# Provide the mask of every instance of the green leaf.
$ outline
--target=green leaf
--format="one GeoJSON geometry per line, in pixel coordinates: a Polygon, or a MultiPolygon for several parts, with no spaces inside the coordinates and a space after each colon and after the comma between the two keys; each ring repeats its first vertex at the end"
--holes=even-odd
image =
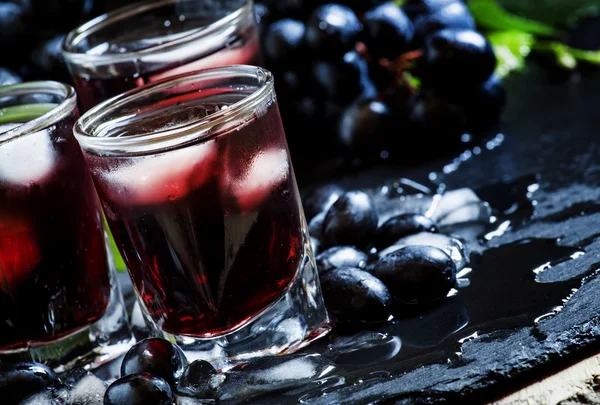
{"type": "Polygon", "coordinates": [[[568,69],[574,69],[577,65],[579,61],[600,65],[600,51],[588,51],[572,48],[562,43],[553,41],[546,41],[538,43],[533,48],[540,51],[546,51],[553,52],[555,55],[559,64],[568,69]]]}
{"type": "Polygon", "coordinates": [[[540,21],[553,26],[562,26],[572,24],[582,17],[588,15],[597,15],[600,11],[600,2],[597,0],[498,0],[501,5],[511,12],[540,21]]]}
{"type": "Polygon", "coordinates": [[[412,88],[415,89],[419,89],[421,86],[421,82],[419,78],[413,75],[409,72],[405,71],[402,73],[404,81],[412,88]]]}
{"type": "Polygon", "coordinates": [[[398,6],[400,7],[401,6],[405,3],[405,0],[394,0],[394,3],[398,6]]]}
{"type": "Polygon", "coordinates": [[[117,271],[120,272],[126,272],[127,268],[125,263],[121,255],[115,242],[111,232],[109,231],[108,230],[110,243],[115,266],[117,271]]]}
{"type": "Polygon", "coordinates": [[[522,71],[525,67],[525,60],[531,51],[535,41],[534,35],[519,31],[498,31],[490,33],[487,37],[494,49],[498,61],[496,71],[497,76],[504,77],[513,71],[522,71]]]}
{"type": "Polygon", "coordinates": [[[104,222],[106,231],[109,239],[110,245],[115,267],[118,272],[126,272],[127,268],[125,263],[119,251],[111,231],[105,217],[104,222]]]}
{"type": "Polygon", "coordinates": [[[495,0],[471,0],[468,5],[478,25],[491,30],[513,30],[532,34],[557,36],[561,33],[551,26],[541,22],[512,14],[505,9],[495,0]]]}
{"type": "Polygon", "coordinates": [[[0,108],[0,124],[25,122],[37,118],[55,108],[58,104],[46,103],[39,103],[37,104],[27,104],[0,108]]]}

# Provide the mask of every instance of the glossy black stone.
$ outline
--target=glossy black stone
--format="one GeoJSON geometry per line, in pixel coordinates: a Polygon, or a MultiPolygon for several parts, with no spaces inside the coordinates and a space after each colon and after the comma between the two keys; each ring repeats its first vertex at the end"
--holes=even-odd
{"type": "Polygon", "coordinates": [[[391,314],[392,298],[386,286],[374,276],[362,270],[354,268],[340,268],[327,272],[320,277],[323,296],[329,313],[334,317],[337,322],[382,322],[387,320],[391,314]]]}
{"type": "Polygon", "coordinates": [[[125,376],[138,373],[149,373],[156,377],[161,377],[170,384],[174,384],[182,374],[187,363],[187,359],[180,348],[166,340],[157,338],[147,338],[137,343],[128,351],[123,360],[121,366],[121,376],[125,376]]]}
{"type": "Polygon", "coordinates": [[[347,108],[343,113],[339,121],[338,134],[338,138],[340,143],[346,150],[363,154],[366,151],[375,150],[381,147],[385,144],[387,138],[390,137],[389,131],[392,120],[392,116],[386,104],[377,100],[361,100],[347,108]]]}
{"type": "Polygon", "coordinates": [[[362,37],[367,46],[369,53],[376,58],[385,58],[392,59],[399,55],[408,49],[412,41],[414,30],[413,25],[404,12],[396,5],[392,2],[387,2],[369,11],[365,15],[363,24],[364,28],[362,37]]]}
{"type": "Polygon", "coordinates": [[[316,188],[305,194],[302,198],[302,202],[305,215],[309,220],[318,214],[329,209],[338,198],[344,193],[344,189],[337,185],[333,184],[327,184],[316,188]]]}
{"type": "Polygon", "coordinates": [[[172,405],[173,401],[173,396],[171,388],[165,380],[147,373],[142,373],[125,376],[112,383],[107,390],[104,397],[104,405],[172,405]]]}
{"type": "Polygon", "coordinates": [[[338,61],[333,62],[322,60],[314,62],[312,68],[312,78],[322,90],[326,97],[335,102],[348,104],[354,100],[360,93],[362,88],[361,77],[363,72],[367,70],[367,65],[363,58],[355,51],[351,51],[347,53],[338,61]]]}
{"type": "Polygon", "coordinates": [[[6,363],[0,365],[0,401],[4,404],[16,405],[29,396],[41,392],[47,388],[58,383],[58,377],[54,371],[45,365],[37,363],[20,363],[10,364],[6,363]]]}
{"type": "Polygon", "coordinates": [[[195,397],[198,398],[213,398],[217,393],[212,377],[216,375],[217,371],[215,369],[209,362],[202,360],[196,360],[188,365],[182,375],[177,387],[177,392],[182,395],[195,397]]]}
{"type": "Polygon", "coordinates": [[[342,195],[331,207],[327,213],[323,225],[323,242],[325,246],[347,245],[359,247],[366,246],[370,241],[376,230],[378,218],[375,208],[371,199],[367,194],[361,191],[351,191],[342,195]]]}
{"type": "Polygon", "coordinates": [[[376,248],[381,249],[391,246],[395,242],[404,237],[421,232],[427,232],[436,233],[438,230],[436,223],[431,219],[420,214],[407,213],[393,217],[388,220],[379,227],[373,243],[376,248]]]}
{"type": "Polygon", "coordinates": [[[475,30],[476,26],[475,22],[467,6],[463,3],[459,1],[454,1],[433,13],[420,16],[414,22],[414,42],[415,46],[422,46],[428,36],[446,28],[463,29],[475,30]]]}
{"type": "Polygon", "coordinates": [[[450,257],[443,250],[430,246],[407,246],[381,258],[371,272],[387,286],[395,300],[409,304],[424,303],[444,298],[456,282],[456,266],[450,257]]]}
{"type": "Polygon", "coordinates": [[[265,30],[262,50],[269,64],[280,67],[293,65],[303,57],[305,27],[302,21],[291,19],[283,19],[273,23],[265,30]]]}
{"type": "Polygon", "coordinates": [[[435,88],[442,89],[449,88],[463,91],[467,88],[475,88],[487,80],[493,72],[496,66],[496,57],[491,45],[484,36],[477,32],[471,30],[457,29],[444,29],[429,37],[426,44],[424,54],[426,83],[435,88]]]}
{"type": "Polygon", "coordinates": [[[320,274],[323,274],[337,268],[348,267],[364,269],[368,260],[367,254],[350,246],[337,246],[328,249],[319,254],[316,258],[316,262],[317,268],[320,274]]]}
{"type": "Polygon", "coordinates": [[[344,54],[352,49],[362,28],[361,24],[354,12],[348,7],[338,4],[326,4],[315,9],[306,24],[306,35],[305,40],[308,47],[314,52],[322,57],[331,58],[335,58],[344,54]]]}

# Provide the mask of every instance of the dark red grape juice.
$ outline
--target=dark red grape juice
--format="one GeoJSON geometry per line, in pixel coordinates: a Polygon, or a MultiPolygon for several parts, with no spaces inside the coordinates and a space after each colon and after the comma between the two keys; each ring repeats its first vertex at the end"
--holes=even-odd
{"type": "Polygon", "coordinates": [[[77,92],[82,111],[86,111],[105,100],[140,86],[173,76],[202,69],[231,65],[243,64],[260,66],[262,62],[258,33],[254,25],[241,37],[233,40],[226,46],[209,54],[195,55],[177,54],[177,59],[172,57],[165,68],[163,63],[157,68],[149,68],[145,65],[132,63],[128,64],[115,64],[113,69],[109,69],[110,75],[97,76],[88,74],[83,75],[73,74],[74,86],[77,92]]]}
{"type": "MultiPolygon", "coordinates": [[[[302,231],[303,215],[277,105],[274,101],[263,112],[230,131],[199,143],[154,155],[129,157],[99,156],[86,152],[109,223],[129,269],[136,288],[154,322],[163,330],[172,334],[199,337],[219,336],[240,327],[274,303],[284,294],[294,279],[303,258],[304,242],[302,231]]],[[[204,104],[192,111],[200,117],[229,106],[214,104],[204,104]]],[[[158,127],[169,126],[164,122],[153,122],[158,127]]]]}
{"type": "Polygon", "coordinates": [[[99,201],[80,149],[72,133],[72,127],[78,115],[76,111],[49,128],[0,143],[0,320],[0,350],[20,349],[33,344],[55,340],[83,328],[104,316],[110,297],[110,285],[104,231],[99,201]]]}

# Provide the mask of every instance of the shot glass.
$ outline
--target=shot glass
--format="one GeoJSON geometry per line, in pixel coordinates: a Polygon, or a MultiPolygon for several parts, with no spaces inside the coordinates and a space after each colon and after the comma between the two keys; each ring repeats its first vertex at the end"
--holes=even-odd
{"type": "Polygon", "coordinates": [[[0,88],[0,320],[0,361],[36,361],[46,363],[60,372],[75,365],[92,368],[120,355],[134,343],[108,247],[100,203],[80,148],[72,133],[73,125],[79,117],[74,88],[60,83],[47,81],[25,83],[0,88]]]}
{"type": "Polygon", "coordinates": [[[262,68],[239,65],[188,73],[138,88],[100,104],[82,116],[73,129],[89,165],[113,235],[129,270],[148,325],[153,334],[176,342],[193,358],[228,361],[293,352],[328,332],[329,325],[307,232],[307,228],[275,96],[272,74],[262,68]]]}
{"type": "Polygon", "coordinates": [[[238,64],[261,65],[261,57],[257,26],[251,0],[154,0],[128,6],[98,17],[81,26],[68,34],[63,44],[63,54],[72,76],[80,101],[80,106],[84,112],[100,102],[134,88],[167,77],[199,69],[238,64]]]}

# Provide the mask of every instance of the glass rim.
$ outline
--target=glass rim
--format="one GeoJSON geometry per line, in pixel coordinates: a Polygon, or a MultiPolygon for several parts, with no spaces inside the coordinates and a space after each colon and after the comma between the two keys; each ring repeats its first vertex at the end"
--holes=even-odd
{"type": "Polygon", "coordinates": [[[252,10],[252,0],[243,0],[243,4],[239,8],[223,17],[207,25],[190,30],[189,34],[169,41],[140,50],[121,53],[90,54],[83,52],[74,51],[73,47],[83,39],[96,32],[111,25],[115,22],[127,20],[141,13],[181,1],[182,0],[154,0],[152,1],[142,1],[122,7],[94,18],[69,32],[63,41],[61,48],[62,54],[66,62],[75,64],[84,62],[98,64],[119,62],[130,60],[135,57],[145,56],[163,53],[173,49],[219,32],[231,26],[239,24],[252,10]]]}
{"type": "MultiPolygon", "coordinates": [[[[237,119],[254,111],[269,99],[269,95],[275,98],[273,74],[264,68],[248,65],[233,65],[193,71],[165,78],[130,90],[107,100],[95,106],[80,117],[73,127],[73,132],[81,147],[86,150],[94,152],[122,153],[126,155],[160,151],[170,149],[194,141],[201,141],[218,134],[211,130],[232,123],[237,119]],[[175,86],[188,83],[195,83],[208,80],[229,77],[252,77],[258,80],[258,88],[240,100],[219,111],[177,127],[169,129],[164,129],[123,137],[111,137],[97,136],[93,134],[106,118],[127,104],[139,98],[147,96],[157,91],[166,90],[175,86]]],[[[122,117],[117,116],[107,120],[108,122],[117,120],[122,117]]]]}
{"type": "Polygon", "coordinates": [[[76,108],[77,98],[76,92],[72,86],[62,83],[54,81],[31,81],[5,86],[0,86],[0,98],[45,93],[49,93],[65,98],[50,110],[39,116],[4,132],[0,131],[0,145],[5,142],[22,136],[34,133],[49,127],[62,119],[70,113],[76,108]]]}

